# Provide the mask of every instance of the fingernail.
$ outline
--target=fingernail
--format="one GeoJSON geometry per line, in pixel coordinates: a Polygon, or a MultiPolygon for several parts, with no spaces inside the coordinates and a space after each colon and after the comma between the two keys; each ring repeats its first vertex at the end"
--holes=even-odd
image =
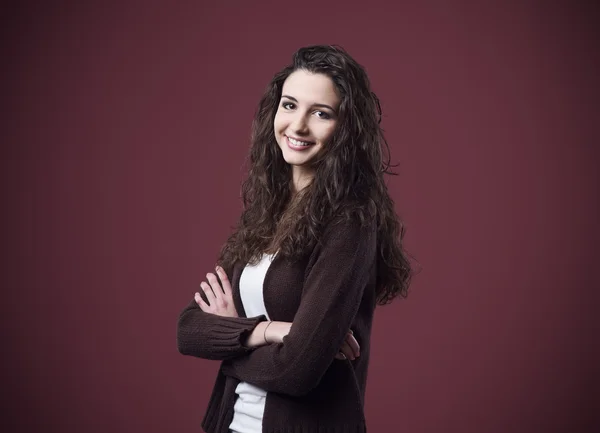
{"type": "Polygon", "coordinates": [[[345,356],[346,355],[342,353],[341,356],[344,358],[342,359],[347,359],[347,357],[345,356]]]}

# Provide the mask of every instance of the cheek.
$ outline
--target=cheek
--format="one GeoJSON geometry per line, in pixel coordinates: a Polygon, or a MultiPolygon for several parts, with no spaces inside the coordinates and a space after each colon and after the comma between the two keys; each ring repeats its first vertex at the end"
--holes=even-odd
{"type": "Polygon", "coordinates": [[[275,133],[280,133],[282,129],[285,125],[284,126],[284,121],[283,117],[279,115],[279,111],[278,113],[276,113],[274,120],[274,129],[275,133]]]}
{"type": "Polygon", "coordinates": [[[327,142],[330,140],[333,135],[335,131],[335,125],[334,125],[324,129],[322,132],[322,140],[323,142],[327,142]]]}

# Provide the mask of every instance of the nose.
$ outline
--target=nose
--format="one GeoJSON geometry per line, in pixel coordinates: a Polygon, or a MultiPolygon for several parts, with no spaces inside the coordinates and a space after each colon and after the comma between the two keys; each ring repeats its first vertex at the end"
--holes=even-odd
{"type": "Polygon", "coordinates": [[[296,113],[292,121],[290,126],[293,132],[299,135],[306,135],[308,132],[308,123],[305,115],[301,113],[296,113]]]}

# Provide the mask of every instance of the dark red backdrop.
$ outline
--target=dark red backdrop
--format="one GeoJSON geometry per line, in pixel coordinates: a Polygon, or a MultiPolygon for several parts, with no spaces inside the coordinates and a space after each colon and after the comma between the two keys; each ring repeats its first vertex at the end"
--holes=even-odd
{"type": "Polygon", "coordinates": [[[219,363],[181,356],[175,346],[176,318],[216,259],[216,254],[240,212],[239,193],[253,112],[265,85],[300,46],[318,43],[340,44],[365,66],[383,105],[385,130],[401,175],[389,178],[389,189],[408,228],[406,245],[424,267],[408,299],[377,310],[366,407],[369,432],[571,432],[592,429],[598,345],[592,334],[596,311],[591,299],[599,284],[596,247],[598,240],[598,52],[594,50],[596,13],[583,2],[553,1],[489,2],[467,1],[371,2],[189,2],[126,1],[114,2],[55,2],[10,10],[5,14],[3,70],[3,248],[3,388],[9,431],[64,432],[197,432],[219,363]]]}

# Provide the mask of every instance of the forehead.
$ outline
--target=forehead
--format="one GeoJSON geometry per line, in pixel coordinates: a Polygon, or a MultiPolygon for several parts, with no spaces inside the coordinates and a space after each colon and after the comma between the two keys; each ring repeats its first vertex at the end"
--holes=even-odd
{"type": "Polygon", "coordinates": [[[282,94],[291,96],[297,99],[300,103],[313,104],[326,104],[336,108],[340,101],[334,83],[327,75],[318,73],[316,74],[302,70],[297,70],[288,76],[283,85],[282,94]]]}

